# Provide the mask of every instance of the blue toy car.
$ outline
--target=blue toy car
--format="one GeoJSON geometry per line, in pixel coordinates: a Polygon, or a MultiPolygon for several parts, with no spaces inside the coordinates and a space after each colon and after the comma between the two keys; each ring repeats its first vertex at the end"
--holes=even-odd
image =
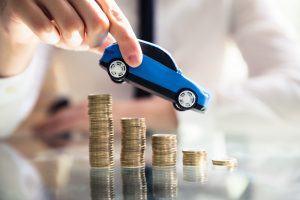
{"type": "Polygon", "coordinates": [[[200,88],[194,83],[183,75],[180,69],[176,65],[169,53],[157,45],[145,41],[139,40],[143,54],[143,60],[141,65],[136,68],[131,67],[125,63],[122,57],[117,43],[112,44],[106,48],[102,57],[100,60],[100,64],[108,73],[113,82],[120,83],[127,81],[136,86],[151,93],[154,93],[164,98],[172,101],[175,108],[180,111],[195,109],[204,112],[207,107],[209,99],[209,94],[200,88]]]}

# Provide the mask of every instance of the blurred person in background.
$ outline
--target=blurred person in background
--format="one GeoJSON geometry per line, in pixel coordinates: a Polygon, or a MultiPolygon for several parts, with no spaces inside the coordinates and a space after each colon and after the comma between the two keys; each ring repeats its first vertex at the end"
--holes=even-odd
{"type": "MultiPolygon", "coordinates": [[[[251,129],[253,127],[268,131],[280,128],[299,129],[300,109],[300,62],[298,41],[292,35],[267,2],[262,0],[182,0],[170,1],[156,0],[155,28],[156,42],[171,52],[177,63],[185,75],[213,93],[213,99],[206,115],[199,117],[197,113],[189,112],[180,113],[179,117],[181,123],[193,121],[193,123],[213,123],[225,130],[231,131],[251,129]],[[224,86],[222,80],[222,70],[227,40],[235,41],[247,65],[248,73],[247,79],[239,83],[224,86]]],[[[113,106],[115,116],[143,116],[147,118],[147,125],[156,130],[172,130],[177,126],[176,117],[170,103],[155,97],[139,100],[132,100],[133,88],[129,85],[113,85],[105,71],[99,68],[98,63],[99,55],[58,50],[54,55],[54,61],[62,68],[58,69],[69,86],[67,93],[73,100],[73,105],[56,113],[44,123],[38,126],[38,131],[48,134],[58,133],[68,130],[79,130],[88,133],[88,125],[86,96],[90,93],[112,93],[117,100],[113,106]]],[[[46,67],[43,67],[47,60],[39,55],[32,59],[34,46],[16,47],[17,40],[13,38],[14,34],[4,37],[2,29],[1,41],[0,80],[1,97],[0,102],[1,112],[0,117],[4,119],[1,124],[1,132],[5,127],[8,134],[28,115],[36,100],[46,67]],[[3,88],[7,88],[10,84],[19,90],[6,92],[3,88]],[[8,69],[15,69],[11,72],[4,72],[8,69]],[[11,45],[2,41],[11,41],[11,45]]],[[[116,2],[127,17],[136,32],[138,24],[137,1],[131,0],[123,0],[116,2]]],[[[76,50],[72,45],[70,46],[61,32],[57,41],[48,41],[34,31],[41,40],[49,44],[54,43],[60,47],[76,50]]],[[[106,28],[105,32],[112,31],[115,26],[124,21],[119,19],[120,15],[109,16],[112,12],[105,12],[105,6],[103,7],[111,29],[106,28]]],[[[18,7],[13,5],[4,7],[24,15],[24,9],[33,9],[27,6],[18,7]]],[[[39,9],[39,13],[46,16],[52,10],[39,9]]],[[[119,43],[124,37],[116,37],[116,31],[111,33],[119,43]]],[[[27,24],[26,28],[35,29],[28,23],[28,19],[24,18],[23,22],[27,24]]],[[[76,5],[71,3],[71,8],[80,13],[76,5]]],[[[20,33],[21,26],[10,33],[20,33]]],[[[8,20],[2,13],[2,23],[8,20]]],[[[87,19],[83,17],[78,19],[90,21],[88,14],[87,19]]],[[[110,1],[97,0],[99,4],[110,1]]],[[[129,25],[125,25],[125,30],[130,30],[129,25]]],[[[95,2],[83,0],[75,2],[95,2]]],[[[36,54],[42,54],[43,50],[39,50],[36,54]]],[[[98,33],[94,38],[100,38],[98,33]]],[[[95,5],[97,12],[100,8],[95,5]]],[[[124,48],[128,45],[124,41],[124,48]]],[[[15,0],[10,2],[22,2],[15,0]]],[[[44,3],[48,1],[39,0],[44,3]]]]}

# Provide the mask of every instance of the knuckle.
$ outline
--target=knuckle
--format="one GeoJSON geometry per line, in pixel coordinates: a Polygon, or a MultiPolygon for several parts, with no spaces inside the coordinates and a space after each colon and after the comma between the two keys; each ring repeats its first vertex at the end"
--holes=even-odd
{"type": "Polygon", "coordinates": [[[91,30],[92,28],[93,32],[99,33],[102,32],[108,32],[109,28],[109,21],[105,19],[97,19],[93,20],[91,27],[92,26],[91,30]]]}
{"type": "Polygon", "coordinates": [[[39,33],[50,32],[52,29],[52,27],[51,23],[40,19],[34,19],[33,23],[33,27],[37,33],[39,33]]]}
{"type": "Polygon", "coordinates": [[[129,33],[131,32],[129,32],[124,29],[119,29],[119,36],[120,34],[119,40],[126,41],[132,41],[134,37],[133,38],[132,34],[129,33]]]}
{"type": "Polygon", "coordinates": [[[110,15],[114,20],[118,22],[122,22],[126,20],[126,19],[121,10],[117,7],[112,7],[109,11],[110,15]]]}
{"type": "Polygon", "coordinates": [[[66,32],[71,32],[75,30],[83,30],[84,27],[83,24],[80,19],[75,18],[77,17],[68,16],[66,17],[65,17],[62,23],[63,26],[66,32]]]}

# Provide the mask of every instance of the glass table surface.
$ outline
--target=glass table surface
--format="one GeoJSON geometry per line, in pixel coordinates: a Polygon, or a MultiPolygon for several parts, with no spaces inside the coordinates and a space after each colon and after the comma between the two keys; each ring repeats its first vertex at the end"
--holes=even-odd
{"type": "Polygon", "coordinates": [[[67,146],[63,148],[49,148],[40,141],[31,137],[14,138],[0,143],[0,200],[69,200],[130,199],[169,199],[192,200],[204,199],[208,200],[227,199],[252,199],[259,200],[282,199],[300,199],[300,146],[298,140],[290,140],[286,142],[275,140],[259,140],[251,141],[242,136],[226,136],[222,134],[214,134],[197,139],[190,137],[186,141],[184,136],[178,136],[177,167],[151,167],[151,149],[150,138],[147,138],[146,164],[145,168],[121,168],[119,160],[119,141],[115,140],[115,167],[110,169],[106,168],[90,168],[88,156],[88,138],[75,139],[67,146]],[[184,148],[193,147],[191,140],[195,143],[201,142],[209,154],[207,165],[200,167],[192,167],[182,166],[182,155],[180,151],[184,148]],[[239,163],[237,168],[215,167],[210,163],[213,155],[229,155],[237,158],[239,163]]]}

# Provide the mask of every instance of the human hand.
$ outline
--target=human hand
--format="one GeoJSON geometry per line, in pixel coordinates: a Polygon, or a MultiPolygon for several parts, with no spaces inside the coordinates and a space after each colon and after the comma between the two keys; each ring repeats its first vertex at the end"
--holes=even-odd
{"type": "MultiPolygon", "coordinates": [[[[34,128],[35,135],[47,144],[52,147],[61,147],[67,145],[72,140],[70,140],[73,136],[68,134],[72,134],[75,132],[79,132],[85,136],[89,136],[89,126],[88,105],[88,101],[84,101],[78,105],[70,106],[61,109],[50,116],[45,123],[40,124],[34,128]]],[[[121,108],[125,106],[124,102],[118,101],[113,103],[114,113],[113,111],[114,121],[114,129],[116,134],[120,133],[121,130],[120,121],[121,116],[124,114],[121,108]]]]}
{"type": "MultiPolygon", "coordinates": [[[[142,99],[144,100],[114,101],[113,104],[113,108],[114,130],[117,136],[121,131],[121,126],[120,119],[123,117],[145,117],[147,120],[147,127],[153,130],[168,132],[176,130],[178,123],[175,111],[171,103],[165,100],[158,97],[151,97],[153,98],[142,99]],[[163,121],[165,123],[160,123],[163,121]]],[[[78,131],[86,135],[89,135],[89,124],[88,107],[88,103],[86,100],[80,104],[74,106],[70,106],[63,109],[50,116],[50,117],[45,123],[40,125],[35,128],[35,132],[45,141],[52,146],[59,146],[63,145],[68,142],[63,139],[60,134],[71,131],[78,131]]]]}
{"type": "Polygon", "coordinates": [[[88,108],[87,101],[85,101],[81,103],[80,104],[66,107],[61,109],[50,116],[49,117],[46,122],[35,127],[35,131],[39,136],[47,138],[54,137],[62,133],[68,132],[71,131],[78,131],[85,134],[88,134],[89,128],[88,108]]]}
{"type": "Polygon", "coordinates": [[[127,19],[117,5],[115,1],[111,0],[50,0],[0,0],[0,23],[3,30],[13,41],[22,44],[30,44],[38,39],[45,43],[54,45],[63,48],[75,50],[80,50],[103,51],[103,45],[106,46],[114,40],[110,37],[107,37],[110,33],[119,44],[122,55],[127,63],[132,66],[137,66],[141,63],[142,55],[140,47],[136,37],[127,19]]]}

